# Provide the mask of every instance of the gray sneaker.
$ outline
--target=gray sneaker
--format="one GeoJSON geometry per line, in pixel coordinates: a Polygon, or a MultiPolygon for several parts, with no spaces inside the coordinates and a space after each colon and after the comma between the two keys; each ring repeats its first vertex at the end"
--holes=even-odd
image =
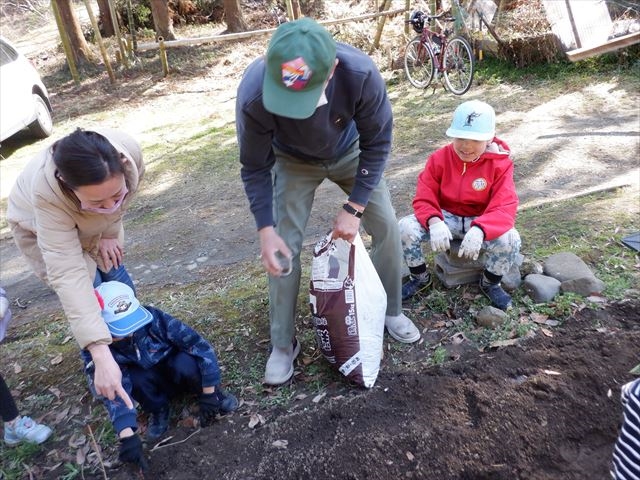
{"type": "Polygon", "coordinates": [[[266,365],[265,372],[264,383],[270,385],[275,386],[280,385],[286,382],[293,376],[294,370],[293,363],[300,351],[300,345],[296,338],[290,346],[283,348],[273,347],[269,358],[266,365]]]}

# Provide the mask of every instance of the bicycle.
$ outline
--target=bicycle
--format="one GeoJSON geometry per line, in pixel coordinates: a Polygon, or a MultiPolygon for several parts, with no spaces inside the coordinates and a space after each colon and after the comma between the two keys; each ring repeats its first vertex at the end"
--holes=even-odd
{"type": "Polygon", "coordinates": [[[458,35],[450,37],[453,31],[447,28],[443,29],[440,20],[453,23],[455,19],[447,12],[442,12],[437,15],[427,15],[420,11],[414,11],[405,23],[410,24],[419,35],[409,41],[405,49],[404,60],[404,68],[410,83],[417,88],[425,89],[430,85],[434,77],[438,78],[442,75],[447,88],[455,95],[462,95],[468,91],[472,83],[475,65],[471,46],[466,39],[458,35]],[[428,23],[434,19],[442,32],[436,32],[428,27],[428,23]]]}

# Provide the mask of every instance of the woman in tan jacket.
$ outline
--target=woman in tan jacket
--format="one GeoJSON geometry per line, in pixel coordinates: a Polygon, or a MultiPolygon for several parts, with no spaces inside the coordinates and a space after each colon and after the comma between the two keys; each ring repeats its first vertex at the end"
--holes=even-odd
{"type": "Polygon", "coordinates": [[[124,235],[122,218],[127,206],[137,191],[144,172],[141,149],[138,143],[129,135],[115,130],[99,128],[92,131],[77,130],[36,155],[27,165],[16,181],[8,200],[7,219],[18,247],[36,275],[50,286],[58,295],[74,336],[80,347],[90,351],[95,364],[95,384],[97,392],[112,400],[117,396],[122,398],[128,406],[132,406],[131,401],[121,385],[121,372],[108,347],[111,342],[111,335],[101,316],[101,310],[94,294],[94,287],[105,281],[122,281],[133,288],[133,283],[123,264],[123,249],[124,235]]]}

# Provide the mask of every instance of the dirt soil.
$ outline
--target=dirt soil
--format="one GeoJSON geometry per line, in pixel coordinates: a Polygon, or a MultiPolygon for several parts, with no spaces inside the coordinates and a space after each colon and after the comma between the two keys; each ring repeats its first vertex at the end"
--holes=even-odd
{"type": "MultiPolygon", "coordinates": [[[[541,335],[516,347],[482,353],[468,351],[458,360],[439,367],[406,370],[384,367],[375,387],[367,392],[352,390],[345,394],[329,394],[316,405],[293,407],[291,412],[274,413],[270,422],[254,430],[248,429],[246,418],[236,414],[194,434],[192,428],[172,431],[174,444],[151,451],[151,468],[146,478],[181,480],[200,478],[218,478],[227,480],[318,479],[353,480],[385,480],[396,478],[440,480],[483,479],[570,480],[605,479],[620,418],[619,394],[621,382],[628,378],[628,365],[636,362],[640,340],[639,305],[633,302],[611,305],[605,310],[583,310],[557,330],[552,338],[541,335]]],[[[113,474],[114,479],[132,478],[129,470],[113,474]]]]}
{"type": "MultiPolygon", "coordinates": [[[[171,429],[169,442],[150,446],[150,469],[145,479],[203,479],[248,480],[295,479],[386,480],[391,478],[424,479],[491,479],[564,480],[605,479],[620,417],[619,391],[637,362],[640,342],[640,303],[632,301],[607,304],[600,310],[583,309],[549,336],[539,334],[517,346],[483,352],[463,347],[458,358],[435,368],[413,363],[411,346],[405,352],[407,362],[393,363],[386,356],[376,386],[368,392],[339,381],[326,387],[326,397],[300,396],[287,408],[277,407],[259,412],[266,421],[252,429],[248,425],[256,410],[245,404],[238,412],[202,429],[180,426],[171,429]]],[[[498,113],[499,129],[515,153],[517,187],[523,207],[623,185],[638,186],[638,92],[619,87],[613,74],[611,80],[583,86],[569,85],[566,92],[528,91],[520,86],[474,86],[464,99],[490,99],[498,113]]],[[[213,193],[207,179],[186,174],[176,180],[155,175],[156,184],[146,184],[127,217],[127,265],[142,291],[172,286],[223,283],[230,271],[256,264],[258,249],[254,227],[238,175],[220,182],[213,193]],[[163,213],[159,221],[140,224],[136,221],[156,209],[163,213]]],[[[52,94],[58,129],[103,124],[127,129],[147,146],[166,145],[166,153],[147,156],[150,174],[163,156],[169,156],[184,129],[192,129],[190,137],[205,125],[233,128],[234,90],[242,70],[237,65],[265,46],[257,41],[244,46],[220,47],[218,63],[200,71],[188,72],[162,79],[158,73],[128,79],[125,88],[109,88],[106,78],[77,87],[67,86],[52,94]],[[118,120],[111,120],[108,111],[119,110],[118,120]]],[[[429,151],[446,142],[441,132],[458,100],[443,92],[417,92],[404,81],[391,92],[395,107],[406,108],[401,99],[414,95],[435,117],[414,116],[425,137],[395,150],[386,173],[399,217],[409,212],[417,175],[429,151]]],[[[2,284],[24,309],[15,308],[14,332],[29,321],[60,313],[55,295],[35,279],[22,260],[6,230],[0,240],[2,284]]],[[[342,198],[331,185],[321,186],[305,238],[308,248],[327,229],[342,198]]],[[[2,196],[25,161],[20,139],[2,144],[2,196]]],[[[136,478],[136,473],[122,467],[107,469],[111,479],[136,478]]],[[[35,478],[61,478],[60,469],[41,469],[35,478]]],[[[426,332],[439,327],[427,319],[419,326],[426,332]]],[[[304,375],[297,375],[293,385],[306,382],[304,375]]],[[[85,472],[84,478],[104,478],[85,472]]],[[[53,463],[42,457],[42,466],[53,463]]]]}

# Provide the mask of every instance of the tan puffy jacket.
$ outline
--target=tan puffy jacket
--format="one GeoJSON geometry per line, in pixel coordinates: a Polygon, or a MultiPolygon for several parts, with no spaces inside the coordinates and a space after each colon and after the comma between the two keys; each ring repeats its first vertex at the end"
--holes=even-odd
{"type": "Polygon", "coordinates": [[[111,336],[103,319],[93,289],[96,267],[105,272],[111,270],[112,264],[104,265],[98,253],[98,246],[101,238],[118,238],[124,245],[123,213],[138,190],[144,171],[144,167],[140,145],[130,135],[112,129],[98,128],[93,130],[107,138],[117,151],[130,159],[125,164],[126,185],[129,191],[119,211],[113,214],[99,214],[80,210],[80,203],[73,193],[63,188],[57,177],[50,147],[38,153],[25,167],[19,176],[8,198],[7,219],[18,247],[37,276],[48,284],[57,293],[74,336],[82,349],[91,343],[111,344],[111,336]]]}

